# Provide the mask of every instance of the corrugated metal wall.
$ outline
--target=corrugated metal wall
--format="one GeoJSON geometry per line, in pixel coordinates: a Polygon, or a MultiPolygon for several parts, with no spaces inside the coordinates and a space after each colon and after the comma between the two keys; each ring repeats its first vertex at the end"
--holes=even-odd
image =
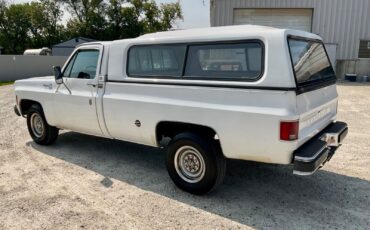
{"type": "Polygon", "coordinates": [[[358,58],[360,40],[370,40],[370,0],[211,0],[211,26],[233,25],[233,11],[237,8],[313,8],[313,13],[312,32],[318,34],[323,38],[325,43],[333,43],[338,44],[337,59],[346,60],[352,60],[358,58]]]}

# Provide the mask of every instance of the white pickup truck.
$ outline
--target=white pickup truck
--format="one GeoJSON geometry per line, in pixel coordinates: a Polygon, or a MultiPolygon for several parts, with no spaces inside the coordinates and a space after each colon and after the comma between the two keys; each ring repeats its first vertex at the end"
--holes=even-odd
{"type": "Polygon", "coordinates": [[[145,145],[167,148],[166,165],[170,176],[176,185],[186,191],[196,194],[205,194],[221,183],[225,174],[227,158],[278,164],[293,165],[293,174],[310,175],[330,159],[348,132],[347,123],[336,121],[337,105],[336,77],[321,38],[313,34],[301,31],[247,25],[197,29],[148,34],[134,39],[89,43],[78,46],[63,67],[54,67],[55,76],[34,78],[16,81],[15,86],[16,102],[15,113],[27,118],[28,131],[35,142],[42,145],[52,144],[57,138],[59,128],[92,135],[138,143],[145,145]]]}

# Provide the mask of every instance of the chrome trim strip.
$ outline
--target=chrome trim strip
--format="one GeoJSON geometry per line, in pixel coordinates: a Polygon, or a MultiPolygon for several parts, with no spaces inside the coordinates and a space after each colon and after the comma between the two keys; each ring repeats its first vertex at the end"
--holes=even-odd
{"type": "MultiPolygon", "coordinates": [[[[246,85],[238,84],[240,85],[222,83],[220,82],[216,84],[213,82],[206,83],[206,82],[195,81],[191,79],[185,80],[187,79],[182,79],[170,81],[162,81],[167,79],[139,79],[135,78],[134,80],[126,80],[128,79],[120,80],[107,80],[108,83],[125,83],[132,84],[163,85],[179,86],[200,87],[226,88],[244,89],[259,90],[263,90],[286,91],[293,91],[297,90],[293,87],[278,87],[262,86],[246,85]]],[[[234,82],[229,81],[233,84],[234,82]]]]}

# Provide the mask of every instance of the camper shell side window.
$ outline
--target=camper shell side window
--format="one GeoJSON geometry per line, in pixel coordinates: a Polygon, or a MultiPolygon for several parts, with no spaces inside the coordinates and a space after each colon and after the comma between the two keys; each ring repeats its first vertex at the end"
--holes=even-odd
{"type": "Polygon", "coordinates": [[[246,81],[256,81],[263,75],[264,69],[264,46],[261,40],[245,40],[241,41],[209,42],[182,44],[169,44],[135,45],[129,48],[127,62],[127,74],[129,77],[150,78],[166,79],[201,80],[246,81]]]}

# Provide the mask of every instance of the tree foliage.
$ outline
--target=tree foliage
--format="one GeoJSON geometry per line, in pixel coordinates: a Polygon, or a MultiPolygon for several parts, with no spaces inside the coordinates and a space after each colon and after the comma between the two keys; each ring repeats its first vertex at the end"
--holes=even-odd
{"type": "Polygon", "coordinates": [[[25,47],[28,42],[29,44],[29,29],[31,25],[25,5],[12,5],[8,7],[4,6],[4,3],[2,3],[1,11],[0,16],[1,14],[0,25],[0,34],[1,44],[5,49],[5,51],[9,51],[14,53],[18,53],[22,51],[25,47]]]}
{"type": "Polygon", "coordinates": [[[4,47],[5,53],[21,53],[28,48],[34,48],[49,47],[64,40],[79,36],[91,38],[99,40],[111,40],[136,37],[145,33],[168,30],[172,28],[176,20],[182,19],[182,14],[179,2],[158,5],[154,0],[42,0],[21,4],[10,4],[5,0],[0,0],[0,46],[4,47]],[[62,22],[63,12],[67,11],[70,16],[67,22],[62,22]]]}

